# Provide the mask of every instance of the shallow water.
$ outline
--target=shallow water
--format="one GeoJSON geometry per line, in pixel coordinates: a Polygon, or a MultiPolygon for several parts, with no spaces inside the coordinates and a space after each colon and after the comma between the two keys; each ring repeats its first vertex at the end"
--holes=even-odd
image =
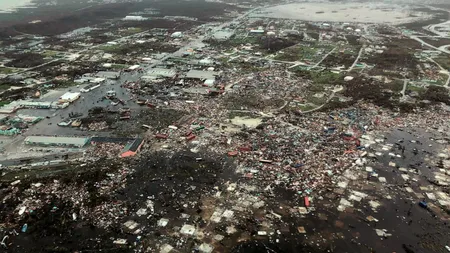
{"type": "Polygon", "coordinates": [[[31,0],[1,0],[0,3],[0,12],[6,11],[10,11],[14,9],[15,8],[22,7],[30,4],[31,2],[31,0]]]}

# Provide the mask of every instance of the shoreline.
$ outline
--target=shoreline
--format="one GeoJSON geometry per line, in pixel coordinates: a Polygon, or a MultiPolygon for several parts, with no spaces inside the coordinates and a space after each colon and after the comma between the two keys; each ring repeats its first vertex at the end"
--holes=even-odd
{"type": "Polygon", "coordinates": [[[32,9],[37,8],[35,1],[31,0],[3,0],[2,2],[4,3],[0,4],[0,14],[6,14],[10,13],[11,14],[16,12],[21,9],[32,9]]]}

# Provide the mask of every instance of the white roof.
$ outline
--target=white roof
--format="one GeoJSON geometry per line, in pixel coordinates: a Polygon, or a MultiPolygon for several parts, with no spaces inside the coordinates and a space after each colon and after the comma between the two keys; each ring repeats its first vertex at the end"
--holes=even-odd
{"type": "Polygon", "coordinates": [[[159,78],[156,76],[142,76],[141,79],[144,80],[155,80],[159,78]]]}
{"type": "Polygon", "coordinates": [[[94,79],[90,81],[96,83],[98,82],[102,82],[106,80],[105,78],[94,78],[94,79]]]}
{"type": "Polygon", "coordinates": [[[156,68],[152,68],[145,74],[148,76],[157,76],[170,77],[174,77],[176,75],[176,71],[172,69],[156,68]]]}
{"type": "Polygon", "coordinates": [[[206,80],[205,80],[204,84],[207,85],[213,85],[215,81],[214,79],[208,79],[206,80]]]}
{"type": "Polygon", "coordinates": [[[190,70],[190,71],[186,73],[186,78],[201,79],[215,79],[215,76],[219,74],[218,72],[210,71],[192,70],[190,70]]]}
{"type": "Polygon", "coordinates": [[[77,92],[68,92],[64,94],[59,98],[62,100],[71,100],[75,99],[79,97],[81,93],[77,92]]]}
{"type": "Polygon", "coordinates": [[[26,143],[47,144],[71,145],[79,146],[83,146],[87,143],[88,139],[89,138],[77,137],[65,137],[45,136],[28,136],[25,140],[26,143]]]}
{"type": "Polygon", "coordinates": [[[206,65],[214,63],[213,62],[213,60],[206,58],[199,61],[200,64],[206,64],[206,65]]]}
{"type": "Polygon", "coordinates": [[[134,70],[140,67],[140,65],[132,65],[134,66],[130,66],[129,69],[130,70],[134,70]]]}
{"type": "Polygon", "coordinates": [[[147,20],[147,18],[140,16],[126,16],[126,17],[122,19],[124,20],[129,20],[136,21],[147,20]]]}
{"type": "Polygon", "coordinates": [[[175,32],[173,33],[172,33],[171,37],[182,37],[183,33],[182,35],[182,32],[175,32]]]}

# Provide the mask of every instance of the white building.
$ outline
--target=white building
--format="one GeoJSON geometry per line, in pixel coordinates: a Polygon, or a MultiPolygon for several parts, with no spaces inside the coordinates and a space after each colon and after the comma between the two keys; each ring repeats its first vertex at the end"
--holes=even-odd
{"type": "Polygon", "coordinates": [[[257,34],[263,34],[265,31],[261,29],[261,30],[256,29],[254,30],[250,30],[250,33],[257,34]]]}
{"type": "Polygon", "coordinates": [[[122,19],[125,21],[143,21],[148,19],[141,16],[126,16],[126,17],[122,19]]]}
{"type": "Polygon", "coordinates": [[[141,66],[139,65],[135,65],[131,66],[127,69],[130,71],[132,71],[137,69],[141,66]]]}
{"type": "Polygon", "coordinates": [[[59,103],[64,103],[68,102],[70,103],[74,101],[75,101],[80,98],[80,94],[82,93],[76,92],[68,92],[64,94],[59,98],[59,103]]]}
{"type": "Polygon", "coordinates": [[[181,32],[176,32],[172,33],[171,37],[174,38],[179,38],[183,37],[183,33],[181,32]]]}

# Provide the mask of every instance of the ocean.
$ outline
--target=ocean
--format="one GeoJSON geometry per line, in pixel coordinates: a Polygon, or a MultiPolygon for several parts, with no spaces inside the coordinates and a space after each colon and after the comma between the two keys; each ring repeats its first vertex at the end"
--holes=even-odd
{"type": "Polygon", "coordinates": [[[0,12],[6,12],[14,10],[16,8],[20,7],[25,6],[31,3],[31,0],[0,0],[0,12]]]}

